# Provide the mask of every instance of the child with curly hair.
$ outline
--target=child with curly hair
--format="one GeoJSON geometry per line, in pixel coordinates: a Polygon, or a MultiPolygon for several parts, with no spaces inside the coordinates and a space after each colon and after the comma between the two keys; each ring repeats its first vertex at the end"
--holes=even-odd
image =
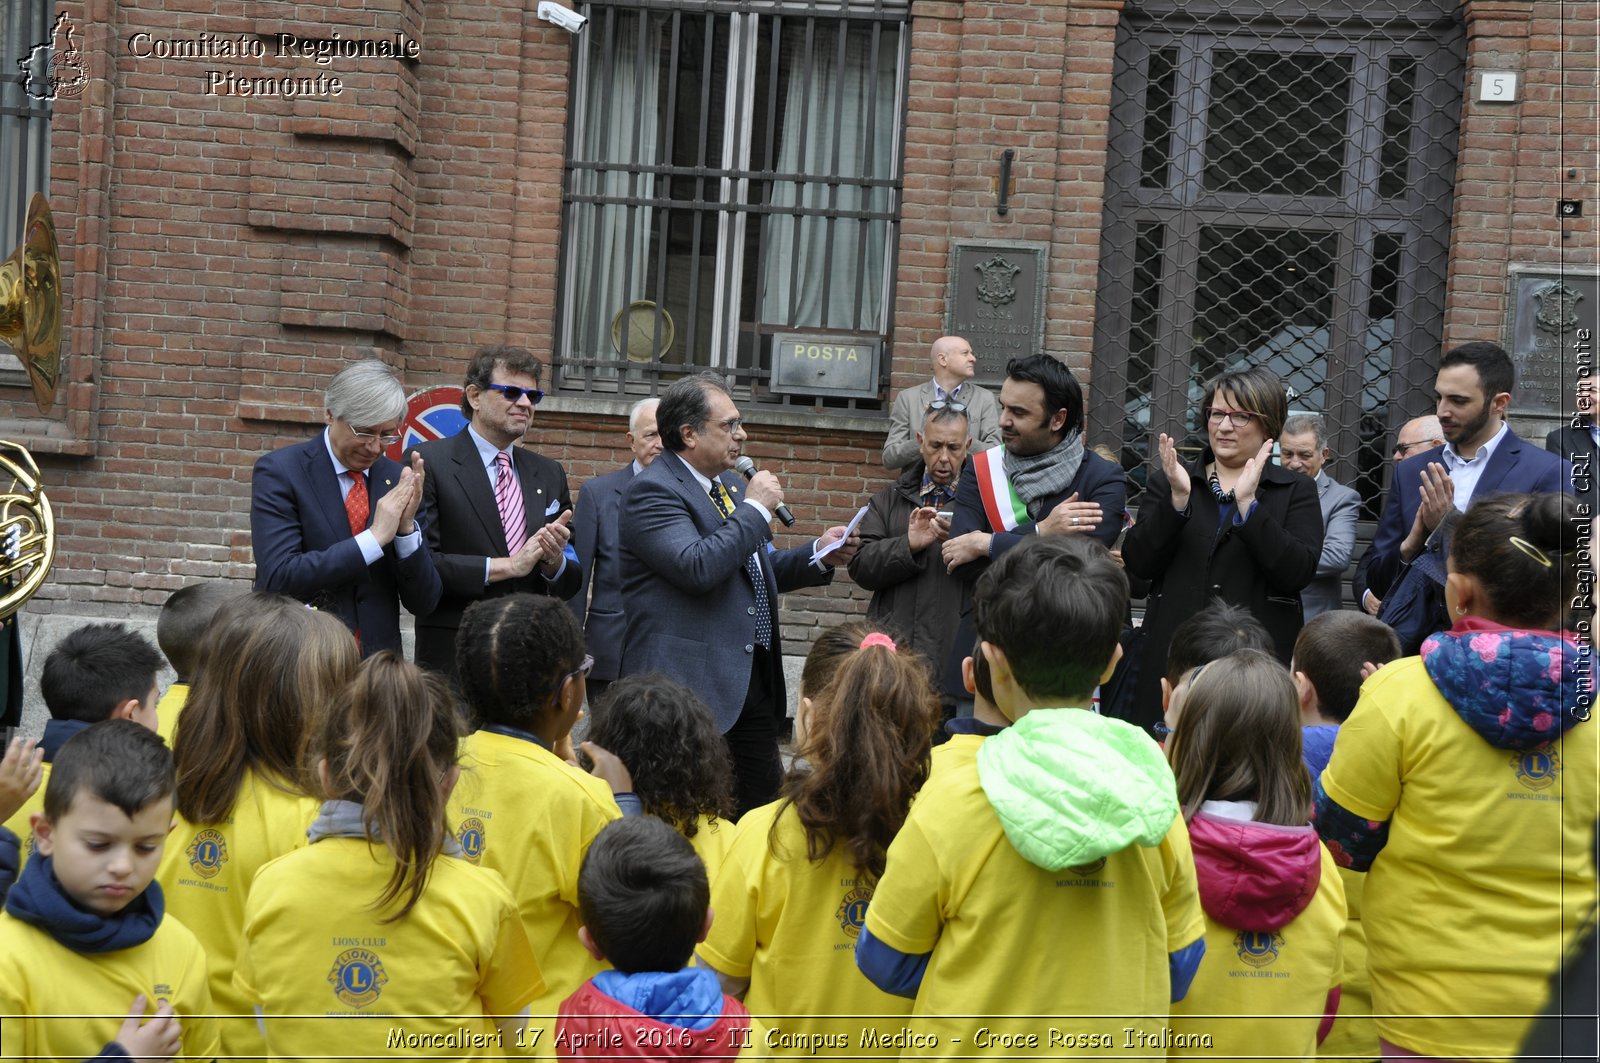
{"type": "Polygon", "coordinates": [[[628,676],[609,685],[606,695],[592,710],[586,740],[613,753],[627,768],[645,812],[663,820],[685,837],[703,860],[710,880],[715,880],[734,833],[732,772],[725,742],[704,702],[690,689],[657,673],[628,676]]]}

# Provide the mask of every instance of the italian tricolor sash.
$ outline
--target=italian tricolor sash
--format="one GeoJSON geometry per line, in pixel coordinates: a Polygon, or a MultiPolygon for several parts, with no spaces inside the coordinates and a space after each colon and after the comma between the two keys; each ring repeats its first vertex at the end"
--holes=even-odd
{"type": "Polygon", "coordinates": [[[1024,503],[1007,477],[1003,467],[1004,447],[998,446],[981,452],[974,457],[974,470],[981,499],[992,530],[1012,531],[1031,520],[1024,503]]]}

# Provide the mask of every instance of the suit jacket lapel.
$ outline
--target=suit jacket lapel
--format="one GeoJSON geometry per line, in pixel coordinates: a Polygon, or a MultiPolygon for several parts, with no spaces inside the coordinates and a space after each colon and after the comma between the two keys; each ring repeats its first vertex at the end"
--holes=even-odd
{"type": "MultiPolygon", "coordinates": [[[[349,518],[345,506],[343,494],[323,437],[319,435],[306,450],[304,464],[308,481],[312,486],[312,496],[316,499],[334,541],[341,537],[349,537],[349,518]]],[[[370,526],[370,505],[368,523],[370,526]]]]}
{"type": "Polygon", "coordinates": [[[548,485],[540,484],[535,475],[536,465],[531,454],[515,445],[512,451],[516,470],[523,495],[527,533],[531,536],[535,531],[559,515],[559,510],[554,514],[547,513],[547,506],[559,500],[554,494],[556,487],[555,483],[549,484],[552,494],[547,496],[542,489],[548,485]]]}
{"type": "Polygon", "coordinates": [[[453,467],[450,471],[468,501],[468,508],[476,515],[483,527],[485,536],[498,552],[498,556],[506,556],[508,549],[505,532],[499,516],[499,508],[479,452],[470,435],[465,429],[454,438],[451,458],[453,467]]]}
{"type": "Polygon", "coordinates": [[[1518,461],[1523,443],[1520,437],[1508,428],[1505,437],[1491,456],[1472,492],[1471,499],[1475,500],[1486,497],[1499,491],[1502,481],[1518,461]]]}

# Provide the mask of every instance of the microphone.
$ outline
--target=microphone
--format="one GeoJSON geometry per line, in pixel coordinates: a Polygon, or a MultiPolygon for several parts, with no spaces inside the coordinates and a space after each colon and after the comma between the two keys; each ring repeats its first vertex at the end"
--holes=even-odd
{"type": "MultiPolygon", "coordinates": [[[[757,470],[755,463],[747,456],[740,455],[735,464],[735,469],[748,481],[752,479],[757,470]]],[[[796,519],[786,506],[780,503],[775,510],[775,514],[785,527],[793,527],[796,519]]]]}

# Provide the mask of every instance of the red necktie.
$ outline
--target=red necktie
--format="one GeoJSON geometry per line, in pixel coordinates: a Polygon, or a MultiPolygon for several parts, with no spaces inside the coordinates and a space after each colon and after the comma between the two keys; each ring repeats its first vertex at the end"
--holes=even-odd
{"type": "Polygon", "coordinates": [[[352,537],[366,529],[370,511],[368,494],[363,474],[352,471],[347,474],[351,480],[351,487],[345,497],[345,507],[349,521],[352,537]]]}

